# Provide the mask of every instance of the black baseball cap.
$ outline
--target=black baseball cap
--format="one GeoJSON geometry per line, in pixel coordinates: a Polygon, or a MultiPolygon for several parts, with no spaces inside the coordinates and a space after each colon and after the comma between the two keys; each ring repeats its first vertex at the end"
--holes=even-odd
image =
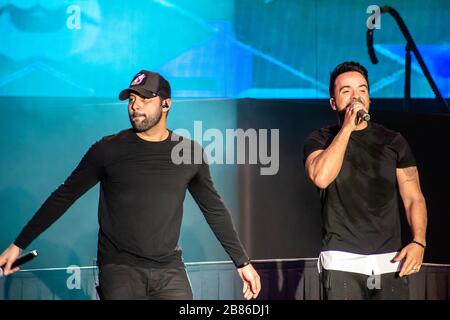
{"type": "Polygon", "coordinates": [[[134,76],[128,88],[121,91],[119,95],[119,100],[125,100],[129,98],[130,93],[136,93],[146,98],[150,98],[154,97],[159,96],[163,99],[171,98],[171,90],[169,82],[163,77],[158,73],[153,72],[145,70],[142,70],[134,76]]]}

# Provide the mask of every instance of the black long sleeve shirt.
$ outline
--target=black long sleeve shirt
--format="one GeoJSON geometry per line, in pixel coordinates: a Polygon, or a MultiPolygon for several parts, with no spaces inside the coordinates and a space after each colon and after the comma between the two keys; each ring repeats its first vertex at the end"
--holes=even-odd
{"type": "Polygon", "coordinates": [[[22,249],[26,247],[55,221],[81,196],[100,181],[98,252],[98,265],[112,263],[134,265],[143,265],[152,267],[183,266],[180,249],[178,243],[181,227],[183,203],[187,188],[199,206],[212,230],[237,267],[247,261],[248,257],[240,242],[227,209],[214,187],[206,161],[195,161],[194,155],[203,154],[203,150],[199,144],[170,132],[169,138],[160,142],[149,142],[138,137],[132,130],[128,129],[104,138],[92,145],[79,164],[63,184],[52,193],[20,233],[14,243],[22,249]],[[187,158],[192,158],[190,163],[178,164],[172,160],[172,151],[187,158]],[[184,149],[180,149],[181,144],[177,140],[183,141],[184,149]]]}

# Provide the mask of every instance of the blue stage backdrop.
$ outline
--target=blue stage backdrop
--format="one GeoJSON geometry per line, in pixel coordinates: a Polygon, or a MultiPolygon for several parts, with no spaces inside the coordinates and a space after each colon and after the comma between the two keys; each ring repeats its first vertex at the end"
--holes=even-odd
{"type": "MultiPolygon", "coordinates": [[[[2,97],[0,101],[0,142],[2,153],[0,160],[0,247],[6,248],[47,197],[60,185],[76,166],[90,146],[103,136],[115,133],[129,126],[126,103],[100,102],[84,98],[42,98],[24,99],[2,97]]],[[[29,263],[26,267],[65,267],[69,265],[90,266],[95,264],[97,243],[98,220],[97,215],[99,187],[97,185],[82,197],[49,229],[30,245],[30,249],[39,249],[40,257],[29,263]]],[[[169,118],[169,126],[173,129],[186,129],[198,141],[204,138],[203,133],[211,127],[224,132],[226,128],[233,128],[237,127],[236,104],[232,99],[222,101],[178,101],[173,103],[169,118]],[[195,120],[202,120],[202,126],[194,129],[195,120]]],[[[209,228],[201,212],[188,192],[184,206],[184,217],[180,242],[186,262],[230,260],[209,228]]],[[[218,190],[230,211],[238,229],[237,200],[237,182],[238,164],[222,165],[211,165],[212,176],[218,190]]]]}
{"type": "MultiPolygon", "coordinates": [[[[401,97],[404,79],[404,38],[391,16],[383,14],[375,34],[375,46],[380,62],[374,66],[369,62],[365,40],[367,21],[372,13],[370,6],[376,4],[373,0],[325,0],[321,1],[303,0],[218,0],[137,0],[133,1],[79,0],[1,0],[0,5],[0,96],[114,97],[133,75],[142,68],[160,71],[174,84],[174,97],[206,97],[323,98],[327,96],[327,83],[330,70],[340,61],[351,59],[357,60],[368,66],[371,76],[373,97],[401,97]]],[[[395,0],[378,4],[394,6],[403,17],[441,91],[446,97],[450,97],[450,23],[450,1],[395,0]]],[[[412,63],[412,97],[434,97],[416,62],[412,63]]]]}

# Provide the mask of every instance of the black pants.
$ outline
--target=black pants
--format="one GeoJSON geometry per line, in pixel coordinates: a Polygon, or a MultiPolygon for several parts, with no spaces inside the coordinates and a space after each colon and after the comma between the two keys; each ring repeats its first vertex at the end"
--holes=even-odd
{"type": "Polygon", "coordinates": [[[363,274],[323,269],[321,275],[324,297],[325,300],[409,300],[409,280],[407,276],[400,278],[397,273],[388,273],[376,276],[368,276],[363,274]]]}
{"type": "Polygon", "coordinates": [[[185,268],[144,268],[125,265],[109,264],[99,266],[99,294],[101,299],[112,300],[192,300],[193,296],[190,283],[185,268]]]}

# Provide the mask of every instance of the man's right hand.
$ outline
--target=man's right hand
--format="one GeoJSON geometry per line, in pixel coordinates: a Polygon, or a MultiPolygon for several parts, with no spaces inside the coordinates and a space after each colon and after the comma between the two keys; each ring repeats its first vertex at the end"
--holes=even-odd
{"type": "Polygon", "coordinates": [[[363,110],[367,111],[362,103],[358,102],[355,102],[346,107],[345,112],[344,110],[345,114],[344,122],[342,126],[342,128],[344,128],[348,129],[352,131],[356,130],[358,125],[360,124],[361,120],[358,121],[358,119],[357,115],[358,111],[363,110]]]}
{"type": "Polygon", "coordinates": [[[17,259],[23,250],[19,248],[19,247],[13,244],[11,244],[0,256],[0,267],[3,268],[4,274],[4,276],[7,276],[16,272],[19,270],[19,267],[12,269],[12,265],[17,259]]]}

